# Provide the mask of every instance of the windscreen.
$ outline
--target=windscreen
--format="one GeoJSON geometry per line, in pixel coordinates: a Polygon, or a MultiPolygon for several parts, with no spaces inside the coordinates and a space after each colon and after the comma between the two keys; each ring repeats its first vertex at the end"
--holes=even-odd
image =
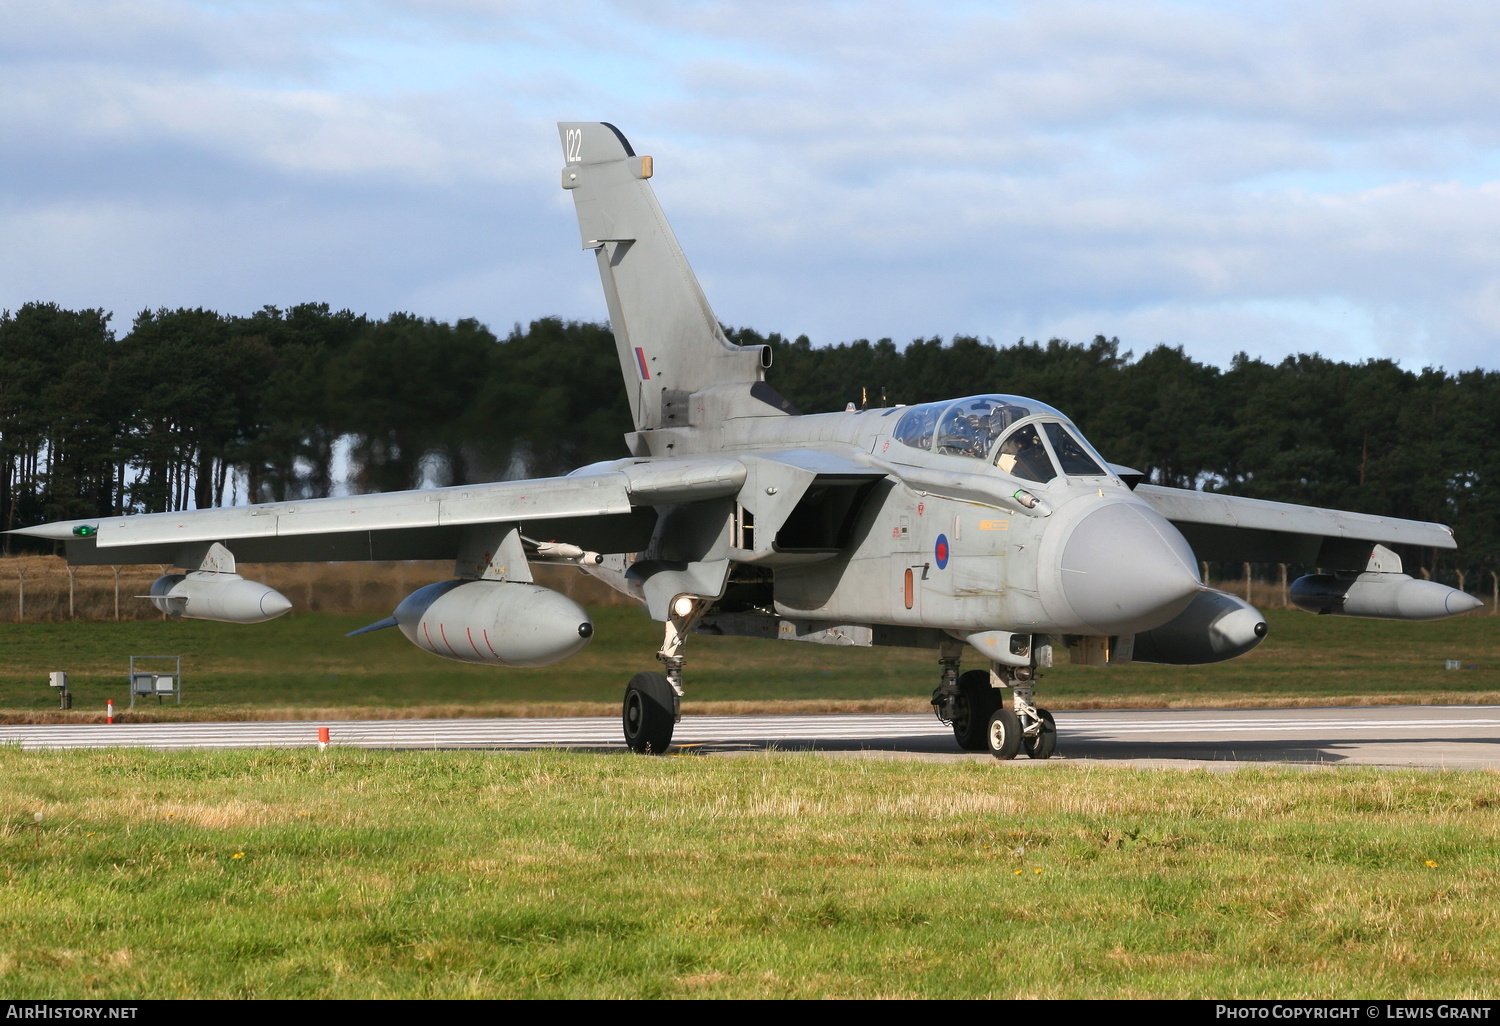
{"type": "Polygon", "coordinates": [[[1075,476],[1101,476],[1107,473],[1075,437],[1061,424],[1048,422],[1044,425],[1048,438],[1061,466],[1063,474],[1075,476]]]}
{"type": "Polygon", "coordinates": [[[1045,483],[1055,477],[1057,472],[1043,445],[1035,424],[1027,424],[1015,430],[1001,442],[995,464],[1002,471],[1030,481],[1045,483]]]}

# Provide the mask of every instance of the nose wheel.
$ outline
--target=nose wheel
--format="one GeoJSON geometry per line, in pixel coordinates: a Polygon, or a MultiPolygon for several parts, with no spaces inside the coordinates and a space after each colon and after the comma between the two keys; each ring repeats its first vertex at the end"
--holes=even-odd
{"type": "Polygon", "coordinates": [[[1037,707],[1033,700],[1033,672],[1027,669],[999,670],[1007,680],[1012,693],[1011,707],[1000,706],[991,715],[985,737],[986,746],[995,759],[1011,760],[1023,751],[1029,758],[1041,760],[1052,758],[1056,750],[1057,733],[1054,718],[1048,710],[1037,707]]]}
{"type": "Polygon", "coordinates": [[[1037,712],[1038,718],[1038,728],[1035,734],[1023,734],[1022,746],[1031,759],[1050,759],[1056,751],[1057,732],[1053,716],[1048,710],[1038,708],[1037,712]]]}
{"type": "Polygon", "coordinates": [[[1021,751],[1023,737],[1022,730],[1018,717],[1013,711],[1002,706],[994,711],[989,721],[985,739],[990,753],[998,760],[1011,760],[1021,751]]]}
{"type": "Polygon", "coordinates": [[[1032,759],[1042,760],[1051,758],[1055,754],[1057,733],[1052,713],[1044,709],[1035,709],[1036,716],[1032,723],[1023,726],[1023,719],[1012,709],[1002,707],[995,710],[990,719],[985,737],[986,746],[995,759],[1010,760],[1023,752],[1032,759]]]}

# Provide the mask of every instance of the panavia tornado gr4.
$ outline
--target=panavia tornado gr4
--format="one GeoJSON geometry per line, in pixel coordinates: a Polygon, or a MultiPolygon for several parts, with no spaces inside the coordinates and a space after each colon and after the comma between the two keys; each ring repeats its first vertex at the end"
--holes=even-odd
{"type": "Polygon", "coordinates": [[[1417,620],[1457,615],[1480,604],[1465,593],[1403,573],[1401,550],[1456,547],[1445,526],[1146,485],[1140,474],[1108,464],[1064,413],[1028,397],[988,393],[915,406],[801,415],[765,381],[772,352],[727,341],[649,187],[654,165],[608,123],[562,123],[562,185],[574,198],[583,247],[597,262],[635,427],[625,440],[629,455],[556,478],[49,524],[21,532],[62,541],[72,564],[170,563],[186,571],[157,580],[151,598],[167,615],[253,624],[291,607],[278,592],[235,574],[235,561],[454,559],[454,578],[417,590],[371,630],[392,625],[435,656],[520,668],[565,660],[588,644],[594,628],[581,606],[533,582],[534,562],[573,563],[640,601],[664,629],[659,671],[638,673],[626,685],[622,715],[625,740],[639,753],[667,751],[680,713],[688,639],[694,632],[849,646],[926,646],[940,665],[932,703],[963,749],[1044,759],[1055,752],[1056,729],[1034,693],[1038,679],[1057,658],[1089,664],[1141,661],[1187,664],[1226,660],[1255,648],[1267,631],[1261,614],[1237,597],[1204,586],[1199,561],[1283,562],[1323,568],[1292,586],[1296,603],[1319,613],[1417,620]]]}

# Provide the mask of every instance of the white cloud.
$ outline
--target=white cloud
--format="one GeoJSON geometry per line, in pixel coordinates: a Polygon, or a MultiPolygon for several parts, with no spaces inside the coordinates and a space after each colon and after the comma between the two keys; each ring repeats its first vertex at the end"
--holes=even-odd
{"type": "Polygon", "coordinates": [[[42,297],[122,311],[175,303],[237,309],[317,298],[379,314],[405,306],[436,317],[478,316],[500,329],[538,315],[603,316],[591,263],[576,251],[552,120],[600,116],[658,158],[657,191],[723,320],[819,339],[971,333],[999,338],[1116,334],[1138,351],[1162,341],[1216,361],[1241,348],[1269,355],[1316,347],[1337,356],[1494,366],[1500,321],[1500,116],[1500,8],[1454,2],[1194,3],[1019,2],[994,5],[604,2],[237,3],[118,0],[87,5],[0,5],[0,307],[42,297]]]}

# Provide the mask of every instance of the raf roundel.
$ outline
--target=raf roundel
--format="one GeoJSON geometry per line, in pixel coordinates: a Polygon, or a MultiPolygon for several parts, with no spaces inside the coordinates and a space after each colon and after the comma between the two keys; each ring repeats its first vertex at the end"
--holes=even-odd
{"type": "Polygon", "coordinates": [[[948,562],[950,553],[948,540],[945,535],[940,534],[936,540],[934,553],[936,562],[939,569],[945,569],[948,562]]]}

